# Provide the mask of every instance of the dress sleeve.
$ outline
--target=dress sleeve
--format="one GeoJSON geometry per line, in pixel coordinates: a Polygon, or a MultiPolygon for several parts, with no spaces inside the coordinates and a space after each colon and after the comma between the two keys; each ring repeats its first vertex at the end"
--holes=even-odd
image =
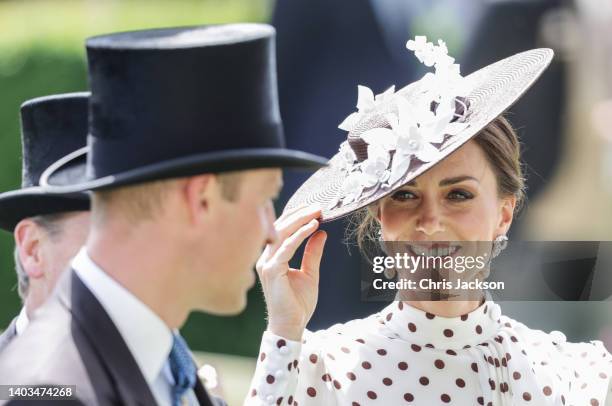
{"type": "Polygon", "coordinates": [[[306,331],[302,342],[289,340],[266,331],[263,336],[256,368],[244,405],[248,406],[263,405],[277,405],[286,404],[298,406],[313,405],[336,405],[336,400],[331,387],[331,379],[325,379],[330,376],[326,371],[324,360],[321,355],[320,346],[316,344],[319,340],[314,339],[319,334],[306,331]]]}

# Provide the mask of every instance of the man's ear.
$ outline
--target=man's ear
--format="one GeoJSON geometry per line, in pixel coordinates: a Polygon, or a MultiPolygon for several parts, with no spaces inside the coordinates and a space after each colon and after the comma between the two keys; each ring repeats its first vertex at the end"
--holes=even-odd
{"type": "Polygon", "coordinates": [[[44,231],[40,226],[30,219],[24,219],[19,222],[15,228],[14,235],[18,256],[22,266],[29,278],[34,279],[44,278],[44,270],[45,266],[41,248],[42,239],[44,238],[44,231]]]}
{"type": "Polygon", "coordinates": [[[515,196],[509,196],[501,199],[500,218],[496,232],[494,237],[500,235],[506,235],[510,227],[513,220],[514,211],[516,206],[517,201],[515,196]]]}
{"type": "Polygon", "coordinates": [[[199,222],[204,214],[205,215],[210,211],[211,205],[216,199],[215,192],[215,184],[216,179],[214,175],[210,174],[204,174],[190,177],[186,179],[185,183],[182,188],[185,201],[187,205],[190,220],[194,222],[199,222]]]}

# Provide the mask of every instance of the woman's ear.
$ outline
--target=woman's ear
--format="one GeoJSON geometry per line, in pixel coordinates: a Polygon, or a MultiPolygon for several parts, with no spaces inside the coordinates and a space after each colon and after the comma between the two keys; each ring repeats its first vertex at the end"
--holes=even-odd
{"type": "Polygon", "coordinates": [[[380,225],[381,217],[381,211],[380,213],[381,208],[380,204],[377,202],[374,203],[369,205],[368,208],[369,214],[374,218],[375,218],[379,225],[380,225]]]}
{"type": "Polygon", "coordinates": [[[510,227],[513,220],[514,211],[516,206],[517,200],[515,196],[509,196],[501,199],[500,213],[499,222],[494,237],[501,235],[506,235],[510,227]]]}

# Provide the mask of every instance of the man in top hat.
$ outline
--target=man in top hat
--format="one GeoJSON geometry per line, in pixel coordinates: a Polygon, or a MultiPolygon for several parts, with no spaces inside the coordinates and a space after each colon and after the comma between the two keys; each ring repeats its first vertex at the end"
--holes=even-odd
{"type": "MultiPolygon", "coordinates": [[[[0,194],[0,228],[15,235],[15,262],[18,284],[18,291],[23,303],[22,310],[0,337],[0,352],[16,337],[24,331],[35,310],[43,304],[51,293],[59,276],[84,242],[88,231],[89,211],[89,199],[86,193],[66,194],[48,194],[39,185],[39,179],[44,169],[62,157],[86,145],[88,93],[72,93],[38,98],[27,101],[21,107],[21,117],[23,157],[22,188],[0,194]]],[[[84,181],[75,177],[74,181],[84,181]]]]}
{"type": "Polygon", "coordinates": [[[195,365],[186,344],[177,333],[193,310],[223,315],[236,314],[245,308],[246,293],[255,281],[253,267],[265,244],[276,242],[273,201],[282,186],[281,167],[319,168],[327,161],[323,158],[285,148],[277,99],[273,27],[259,24],[234,24],[226,25],[153,30],[106,35],[86,41],[91,91],[89,146],[86,163],[88,181],[73,187],[61,187],[64,167],[78,168],[85,155],[60,160],[43,174],[41,183],[58,193],[92,190],[92,222],[87,242],[60,281],[54,299],[48,302],[20,340],[0,358],[0,382],[8,384],[76,385],[77,398],[86,405],[145,405],[214,404],[197,378],[195,365]]]}

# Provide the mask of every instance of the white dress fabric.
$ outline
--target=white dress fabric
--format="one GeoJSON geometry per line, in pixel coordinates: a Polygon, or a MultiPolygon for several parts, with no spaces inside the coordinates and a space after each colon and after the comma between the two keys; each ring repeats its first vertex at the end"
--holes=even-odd
{"type": "Polygon", "coordinates": [[[586,343],[568,343],[562,333],[555,331],[549,333],[531,329],[521,323],[502,315],[498,304],[488,299],[477,309],[460,317],[446,318],[427,313],[401,302],[394,302],[378,313],[316,332],[306,331],[303,342],[287,340],[268,331],[264,333],[255,374],[244,404],[249,405],[431,405],[612,405],[612,357],[599,340],[586,343]]]}

